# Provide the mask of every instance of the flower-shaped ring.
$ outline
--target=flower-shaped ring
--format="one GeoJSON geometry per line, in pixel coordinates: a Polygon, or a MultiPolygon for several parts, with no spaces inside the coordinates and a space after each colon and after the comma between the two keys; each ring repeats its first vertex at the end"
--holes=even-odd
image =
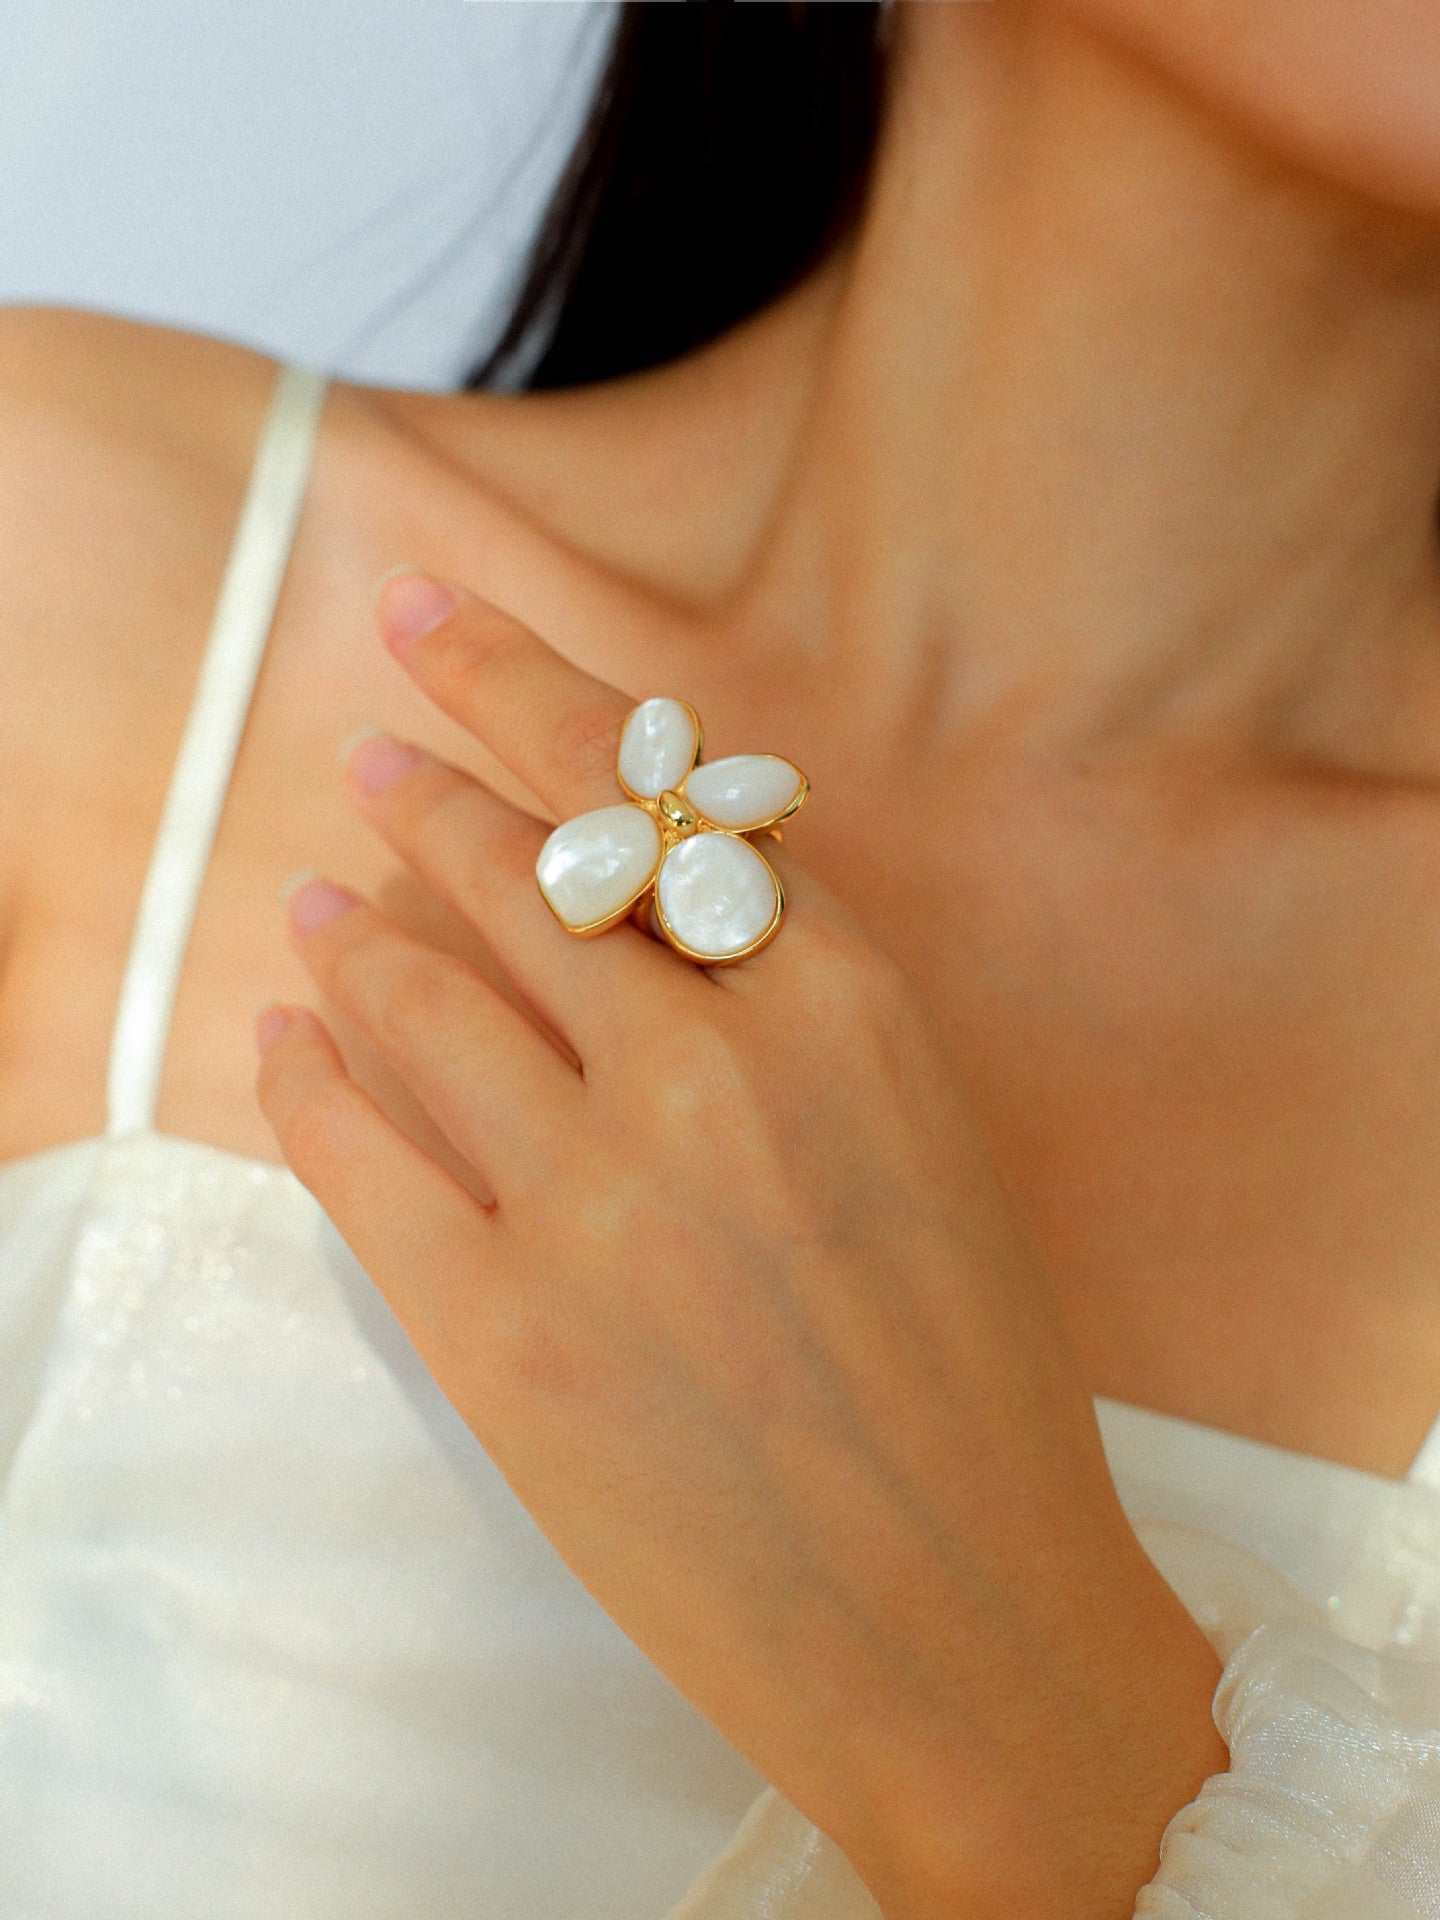
{"type": "Polygon", "coordinates": [[[545,900],[566,930],[581,937],[602,933],[632,915],[655,928],[678,953],[700,965],[735,964],[759,952],[777,933],[786,907],[780,879],[747,836],[771,832],[800,809],[810,791],[807,779],[791,762],[772,754],[737,755],[701,765],[701,720],[687,703],[664,697],[645,700],[630,713],[621,734],[616,777],[628,801],[581,814],[554,829],[538,857],[537,878],[545,900]]]}

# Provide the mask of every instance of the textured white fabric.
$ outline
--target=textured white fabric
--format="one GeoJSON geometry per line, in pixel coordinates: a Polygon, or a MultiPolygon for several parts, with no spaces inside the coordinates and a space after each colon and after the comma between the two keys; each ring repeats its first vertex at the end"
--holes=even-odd
{"type": "Polygon", "coordinates": [[[452,387],[493,344],[507,319],[522,264],[588,110],[616,13],[604,0],[479,0],[248,0],[234,7],[199,6],[192,0],[0,0],[0,302],[84,307],[227,338],[349,378],[397,386],[452,387]]]}
{"type": "Polygon", "coordinates": [[[1410,1481],[1420,1483],[1440,1490],[1440,1415],[1435,1423],[1411,1466],[1407,1477],[1410,1481]]]}
{"type": "Polygon", "coordinates": [[[758,1798],[725,1855],[702,1874],[669,1920],[879,1920],[879,1910],[842,1854],[772,1788],[758,1798]]]}
{"type": "Polygon", "coordinates": [[[1440,1494],[1422,1478],[1395,1483],[1114,1407],[1101,1409],[1113,1467],[1144,1544],[1228,1663],[1216,1697],[1216,1723],[1230,1748],[1231,1762],[1172,1823],[1163,1845],[1161,1870],[1136,1907],[1143,1920],[1438,1920],[1440,1909],[1440,1494]],[[1219,1536],[1173,1524],[1188,1498],[1155,1464],[1161,1452],[1203,1467],[1208,1476],[1187,1503],[1214,1527],[1216,1507],[1229,1506],[1252,1551],[1227,1546],[1219,1536]],[[1269,1542],[1261,1518],[1266,1501],[1277,1501],[1269,1542]],[[1305,1531],[1307,1512],[1328,1523],[1305,1531]]]}
{"type": "Polygon", "coordinates": [[[145,1134],[66,1148],[0,1171],[0,1912],[13,1920],[660,1920],[730,1837],[761,1786],[750,1769],[652,1669],[562,1565],[432,1383],[318,1208],[288,1173],[172,1139],[145,1134]]]}

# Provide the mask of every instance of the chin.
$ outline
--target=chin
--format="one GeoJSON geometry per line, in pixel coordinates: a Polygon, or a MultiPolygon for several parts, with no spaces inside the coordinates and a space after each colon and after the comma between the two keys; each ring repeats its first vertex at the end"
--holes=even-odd
{"type": "Polygon", "coordinates": [[[1057,0],[1058,9],[1076,23],[1153,63],[1206,105],[1273,150],[1338,184],[1406,213],[1440,216],[1440,0],[1225,0],[1057,0]]]}

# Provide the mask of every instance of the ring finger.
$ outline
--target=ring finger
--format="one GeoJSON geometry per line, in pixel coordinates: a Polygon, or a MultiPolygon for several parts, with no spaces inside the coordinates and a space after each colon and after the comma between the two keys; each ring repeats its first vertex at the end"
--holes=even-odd
{"type": "Polygon", "coordinates": [[[288,924],[299,955],[323,993],[373,1044],[464,1158],[483,1175],[503,1204],[507,1194],[532,1184],[577,1116],[583,1093],[580,1077],[526,1017],[462,962],[401,933],[357,896],[323,879],[306,879],[289,898],[288,924]]]}

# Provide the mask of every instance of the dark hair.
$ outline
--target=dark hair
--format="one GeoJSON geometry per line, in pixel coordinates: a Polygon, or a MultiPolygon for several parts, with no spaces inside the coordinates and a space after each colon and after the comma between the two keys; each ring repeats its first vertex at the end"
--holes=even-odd
{"type": "Polygon", "coordinates": [[[859,209],[875,141],[882,93],[881,7],[876,0],[797,0],[744,4],[731,0],[627,0],[590,118],[548,210],[507,330],[471,384],[492,383],[517,366],[529,388],[552,388],[613,377],[677,357],[720,334],[796,282],[848,228],[859,209]],[[523,366],[540,339],[546,345],[527,375],[523,366]]]}

